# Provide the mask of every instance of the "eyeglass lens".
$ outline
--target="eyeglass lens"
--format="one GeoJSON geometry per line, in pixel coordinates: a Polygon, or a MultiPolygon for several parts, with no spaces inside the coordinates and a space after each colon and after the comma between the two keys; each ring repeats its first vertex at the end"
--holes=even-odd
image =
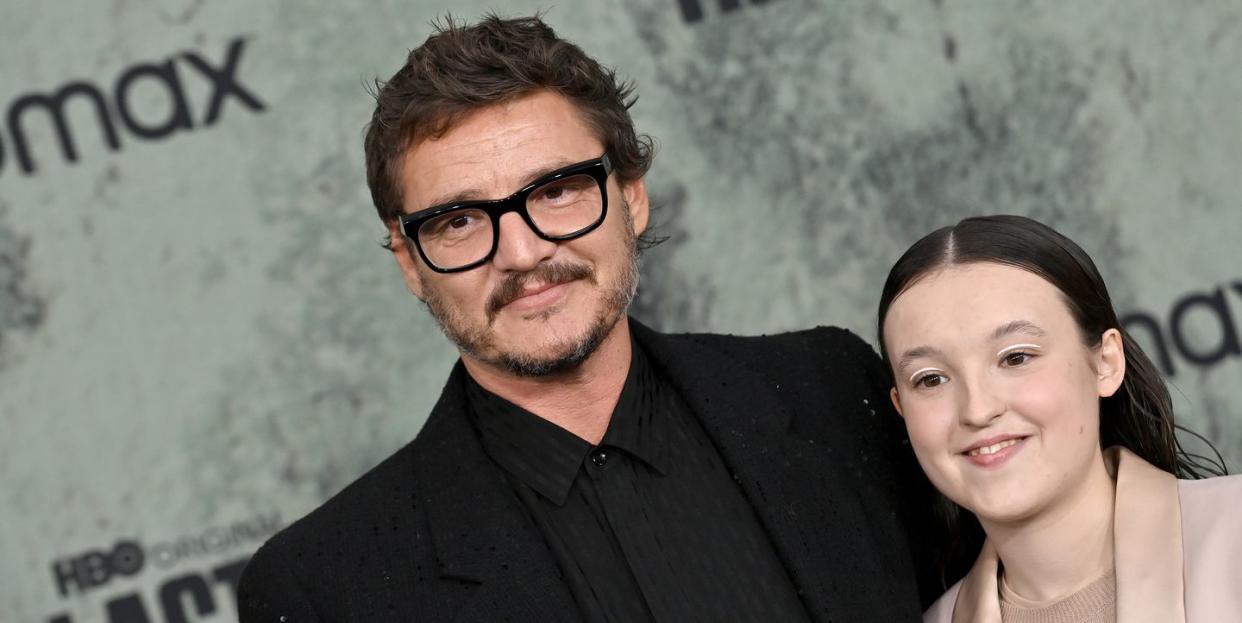
{"type": "MultiPolygon", "coordinates": [[[[526,200],[526,210],[538,233],[550,238],[569,236],[594,224],[601,215],[603,203],[599,182],[591,175],[581,174],[551,181],[532,190],[526,200]]],[[[464,207],[441,215],[422,224],[418,232],[418,242],[429,260],[439,268],[450,269],[465,266],[483,259],[491,253],[494,238],[492,218],[481,208],[464,207]]]]}

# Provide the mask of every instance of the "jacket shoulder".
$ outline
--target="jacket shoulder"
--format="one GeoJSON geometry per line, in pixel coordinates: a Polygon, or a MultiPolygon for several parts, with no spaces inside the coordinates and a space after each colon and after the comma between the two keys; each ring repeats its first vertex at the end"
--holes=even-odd
{"type": "Polygon", "coordinates": [[[1235,539],[1242,540],[1242,525],[1237,522],[1238,512],[1242,512],[1242,475],[1231,475],[1194,480],[1178,480],[1178,489],[1183,528],[1184,533],[1213,534],[1222,531],[1228,531],[1235,539]]]}
{"type": "Polygon", "coordinates": [[[299,547],[322,538],[326,534],[336,535],[337,528],[347,523],[357,529],[363,526],[354,522],[364,520],[368,525],[378,518],[392,515],[391,511],[399,508],[412,509],[416,496],[414,484],[414,451],[415,441],[404,446],[359,477],[312,511],[284,528],[270,539],[265,547],[278,548],[299,547]]]}
{"type": "MultiPolygon", "coordinates": [[[[840,327],[820,326],[813,328],[769,335],[687,334],[664,335],[663,340],[682,343],[682,352],[692,352],[706,364],[719,365],[723,362],[740,365],[781,395],[803,405],[818,405],[815,414],[836,419],[844,418],[865,427],[877,416],[888,420],[888,391],[892,384],[881,360],[869,344],[856,334],[840,327]],[[864,405],[863,417],[851,418],[847,414],[856,410],[857,405],[864,405]]],[[[899,421],[895,415],[890,423],[899,421]]]]}
{"type": "Polygon", "coordinates": [[[241,621],[317,621],[319,616],[334,620],[353,619],[342,612],[342,607],[355,614],[357,606],[324,599],[333,594],[367,594],[391,582],[394,575],[419,577],[401,577],[428,584],[435,578],[432,552],[420,544],[427,543],[425,521],[416,510],[417,493],[414,484],[414,442],[409,443],[344,488],[313,511],[282,529],[259,548],[249,561],[240,578],[237,596],[241,621]],[[401,561],[395,569],[389,563],[395,560],[401,561]]]}
{"type": "Polygon", "coordinates": [[[1235,559],[1242,571],[1242,525],[1237,518],[1242,511],[1242,474],[1196,480],[1179,480],[1178,485],[1184,548],[1188,563],[1203,557],[1215,558],[1224,555],[1235,559]]]}
{"type": "Polygon", "coordinates": [[[1178,483],[1182,528],[1184,594],[1188,621],[1199,620],[1207,621],[1242,620],[1242,594],[1234,589],[1238,577],[1242,577],[1242,523],[1237,519],[1242,511],[1242,474],[1198,480],[1185,480],[1178,483]]]}
{"type": "Polygon", "coordinates": [[[795,345],[821,341],[862,339],[846,329],[835,326],[822,325],[811,328],[767,334],[743,335],[728,333],[675,333],[663,334],[664,338],[694,341],[707,344],[740,347],[755,347],[760,348],[781,345],[795,345]]]}
{"type": "Polygon", "coordinates": [[[844,359],[856,362],[878,362],[878,358],[871,346],[858,335],[844,328],[832,326],[818,326],[813,328],[772,334],[745,335],[701,333],[669,334],[665,338],[691,343],[741,356],[751,361],[766,357],[779,359],[789,363],[792,356],[844,359]]]}

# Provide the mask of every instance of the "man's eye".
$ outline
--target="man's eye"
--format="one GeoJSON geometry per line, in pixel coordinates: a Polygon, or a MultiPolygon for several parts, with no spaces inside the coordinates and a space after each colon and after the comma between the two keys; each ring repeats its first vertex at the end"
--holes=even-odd
{"type": "Polygon", "coordinates": [[[597,187],[595,180],[588,176],[578,175],[551,182],[535,191],[528,200],[535,205],[546,207],[561,207],[576,204],[598,194],[591,191],[597,187]]]}
{"type": "Polygon", "coordinates": [[[472,235],[483,228],[486,216],[475,210],[468,210],[463,212],[451,213],[435,218],[425,225],[421,231],[422,235],[455,239],[472,235]]]}

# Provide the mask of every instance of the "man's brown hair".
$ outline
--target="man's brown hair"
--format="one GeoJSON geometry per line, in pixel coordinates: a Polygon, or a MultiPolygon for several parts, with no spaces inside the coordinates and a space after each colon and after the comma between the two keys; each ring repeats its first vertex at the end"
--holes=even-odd
{"type": "Polygon", "coordinates": [[[480,108],[505,102],[539,90],[553,91],[572,101],[603,143],[620,181],[628,183],[644,176],[653,158],[652,140],[646,135],[637,135],[628,110],[636,101],[631,83],[617,80],[615,72],[587,56],[580,48],[560,38],[539,16],[507,19],[489,13],[477,24],[467,26],[449,17],[434,23],[435,33],[410,53],[405,64],[385,83],[376,82],[376,108],[364,139],[368,184],[380,218],[387,224],[402,216],[401,164],[408,149],[422,140],[441,137],[459,120],[480,108]]]}

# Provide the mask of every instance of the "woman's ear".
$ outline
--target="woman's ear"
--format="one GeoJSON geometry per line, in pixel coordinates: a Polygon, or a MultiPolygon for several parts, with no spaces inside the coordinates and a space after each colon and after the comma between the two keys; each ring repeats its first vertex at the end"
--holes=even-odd
{"type": "Polygon", "coordinates": [[[900,399],[899,395],[895,387],[890,389],[890,399],[898,415],[904,419],[904,414],[902,410],[900,399]]]}
{"type": "Polygon", "coordinates": [[[1118,329],[1113,328],[1108,330],[1102,335],[1100,345],[1096,354],[1096,365],[1098,393],[1099,397],[1110,397],[1121,387],[1126,372],[1124,346],[1121,334],[1118,329]]]}

